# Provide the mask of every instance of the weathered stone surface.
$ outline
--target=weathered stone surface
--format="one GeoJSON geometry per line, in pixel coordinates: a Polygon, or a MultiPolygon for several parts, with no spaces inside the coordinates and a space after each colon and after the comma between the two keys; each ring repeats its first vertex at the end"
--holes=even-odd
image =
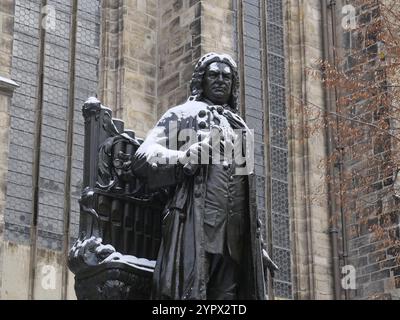
{"type": "MultiPolygon", "coordinates": [[[[7,183],[7,173],[8,169],[10,118],[10,110],[12,90],[6,90],[0,90],[0,147],[1,151],[0,160],[0,299],[6,298],[7,293],[6,286],[12,283],[12,279],[7,277],[6,270],[10,271],[17,266],[22,270],[21,266],[24,256],[18,257],[18,253],[12,257],[20,260],[16,264],[15,261],[6,254],[10,252],[9,247],[4,241],[4,236],[5,222],[4,217],[6,205],[7,183]],[[11,266],[11,268],[6,267],[11,266]]],[[[0,76],[10,80],[11,76],[12,46],[13,36],[14,12],[15,0],[4,0],[0,6],[0,76]]],[[[18,283],[14,283],[15,292],[24,295],[23,285],[17,275],[9,274],[18,283]]],[[[12,286],[7,288],[12,290],[12,286]]],[[[19,295],[15,293],[15,298],[19,295]]]]}
{"type": "MultiPolygon", "coordinates": [[[[301,130],[295,129],[291,132],[289,143],[290,147],[290,163],[293,195],[290,199],[291,203],[292,229],[292,244],[294,248],[293,266],[294,270],[294,297],[298,299],[333,299],[333,283],[330,239],[327,233],[329,229],[329,221],[328,208],[324,201],[310,201],[314,194],[324,192],[324,184],[321,178],[324,174],[319,165],[320,161],[326,156],[321,147],[325,145],[324,132],[319,130],[310,140],[305,140],[301,130]],[[303,171],[304,166],[307,162],[308,170],[303,171]]],[[[312,0],[302,4],[291,2],[288,9],[291,17],[288,21],[288,50],[292,54],[287,56],[289,67],[291,95],[299,98],[304,94],[308,95],[308,100],[318,105],[323,105],[323,91],[321,83],[309,77],[304,84],[298,76],[304,68],[311,67],[314,60],[322,57],[322,45],[319,40],[321,29],[320,2],[312,0]],[[307,31],[307,35],[300,33],[299,26],[307,31]],[[315,36],[308,32],[309,28],[313,28],[315,36]]],[[[295,112],[298,100],[291,100],[288,109],[288,113],[295,112]]],[[[301,121],[292,114],[294,128],[302,128],[301,121]]]]}

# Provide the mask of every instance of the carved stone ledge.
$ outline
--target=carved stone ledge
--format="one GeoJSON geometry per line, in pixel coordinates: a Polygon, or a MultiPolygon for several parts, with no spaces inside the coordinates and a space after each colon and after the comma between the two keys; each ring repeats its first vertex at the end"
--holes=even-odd
{"type": "Polygon", "coordinates": [[[11,97],[15,89],[17,89],[19,86],[16,82],[10,79],[0,76],[0,93],[4,94],[11,97]]]}

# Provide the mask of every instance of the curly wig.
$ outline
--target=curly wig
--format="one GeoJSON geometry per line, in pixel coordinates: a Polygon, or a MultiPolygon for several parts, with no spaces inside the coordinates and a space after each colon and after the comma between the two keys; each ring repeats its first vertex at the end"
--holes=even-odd
{"type": "Polygon", "coordinates": [[[212,63],[216,62],[220,62],[225,63],[230,66],[233,74],[232,83],[232,91],[230,99],[228,103],[235,112],[239,111],[238,110],[239,88],[239,78],[237,65],[231,56],[224,54],[219,54],[212,52],[204,55],[198,62],[194,70],[190,86],[191,94],[189,100],[194,101],[200,100],[204,98],[203,93],[203,82],[204,76],[208,66],[212,63]]]}

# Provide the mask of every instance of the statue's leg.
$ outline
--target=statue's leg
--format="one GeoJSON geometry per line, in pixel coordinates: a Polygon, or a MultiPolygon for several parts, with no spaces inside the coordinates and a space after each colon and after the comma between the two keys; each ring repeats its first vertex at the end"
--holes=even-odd
{"type": "Polygon", "coordinates": [[[239,265],[230,257],[226,255],[215,254],[211,254],[207,253],[207,257],[209,266],[209,279],[207,287],[207,300],[237,300],[237,295],[238,283],[239,265]]]}

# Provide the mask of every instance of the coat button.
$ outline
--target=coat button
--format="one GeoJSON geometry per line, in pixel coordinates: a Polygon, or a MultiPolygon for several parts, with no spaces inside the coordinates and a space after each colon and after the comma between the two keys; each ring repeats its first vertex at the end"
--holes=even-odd
{"type": "Polygon", "coordinates": [[[200,112],[199,110],[198,116],[202,118],[206,116],[206,114],[207,114],[205,110],[201,110],[200,112]]]}
{"type": "Polygon", "coordinates": [[[224,170],[228,170],[230,167],[229,163],[226,161],[224,161],[223,164],[223,168],[224,170]]]}
{"type": "Polygon", "coordinates": [[[219,114],[223,114],[224,110],[225,109],[221,106],[219,106],[217,107],[217,111],[219,114]]]}
{"type": "Polygon", "coordinates": [[[206,122],[203,121],[199,123],[199,128],[201,129],[205,129],[207,126],[206,122]]]}
{"type": "Polygon", "coordinates": [[[230,182],[233,182],[234,181],[234,177],[232,176],[230,176],[229,179],[230,182]]]}

